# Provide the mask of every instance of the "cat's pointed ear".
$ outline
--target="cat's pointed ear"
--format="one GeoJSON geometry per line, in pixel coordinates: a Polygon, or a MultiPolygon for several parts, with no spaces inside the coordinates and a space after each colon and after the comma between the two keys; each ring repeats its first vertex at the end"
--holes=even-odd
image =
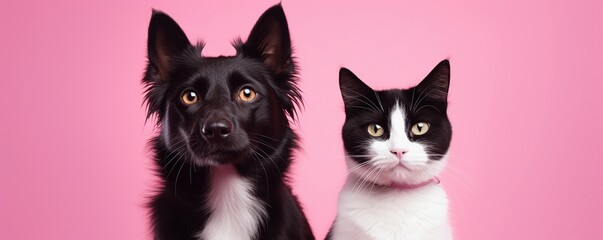
{"type": "Polygon", "coordinates": [[[366,101],[373,101],[373,98],[375,98],[375,94],[374,90],[367,85],[354,74],[353,72],[346,68],[341,68],[339,72],[339,84],[341,92],[345,107],[347,108],[351,106],[366,105],[366,101]]]}
{"type": "Polygon", "coordinates": [[[243,53],[245,56],[257,58],[263,61],[274,74],[289,74],[293,73],[294,69],[292,58],[292,54],[291,43],[287,21],[282,6],[277,4],[264,12],[260,17],[254,26],[247,40],[243,46],[243,53]]]}
{"type": "Polygon", "coordinates": [[[168,72],[171,70],[174,58],[178,56],[184,51],[191,46],[190,42],[181,28],[171,17],[161,11],[153,10],[148,32],[147,47],[147,55],[150,67],[154,70],[153,74],[160,79],[166,81],[168,80],[168,72]]]}
{"type": "Polygon", "coordinates": [[[450,78],[450,65],[448,60],[443,60],[434,68],[416,88],[417,94],[436,100],[446,102],[449,88],[450,78]]]}

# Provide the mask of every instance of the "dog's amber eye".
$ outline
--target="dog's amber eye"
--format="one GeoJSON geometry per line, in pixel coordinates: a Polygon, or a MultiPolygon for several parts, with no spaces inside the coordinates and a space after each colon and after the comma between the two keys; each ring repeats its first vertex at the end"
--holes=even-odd
{"type": "Polygon", "coordinates": [[[256,99],[257,95],[257,94],[252,88],[248,87],[243,87],[239,92],[238,96],[241,101],[246,102],[251,102],[256,99]]]}
{"type": "Polygon", "coordinates": [[[181,96],[181,101],[186,105],[192,105],[198,102],[199,100],[198,94],[195,91],[191,90],[185,90],[181,96]]]}
{"type": "Polygon", "coordinates": [[[369,134],[374,137],[379,137],[383,135],[384,134],[384,130],[380,125],[376,124],[370,124],[369,126],[368,124],[368,129],[367,129],[369,134]]]}
{"type": "Polygon", "coordinates": [[[416,136],[419,136],[425,134],[429,129],[429,124],[425,122],[421,122],[414,124],[411,129],[412,134],[416,136]]]}

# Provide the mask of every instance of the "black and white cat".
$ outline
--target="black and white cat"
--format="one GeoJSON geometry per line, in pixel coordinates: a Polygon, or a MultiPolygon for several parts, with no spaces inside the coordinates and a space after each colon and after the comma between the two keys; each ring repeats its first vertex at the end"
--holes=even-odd
{"type": "Polygon", "coordinates": [[[348,69],[342,68],[340,72],[340,86],[345,106],[346,119],[342,131],[344,145],[349,175],[339,198],[337,217],[326,239],[345,240],[359,239],[431,240],[448,240],[453,238],[448,219],[448,206],[447,196],[436,177],[445,165],[452,132],[451,125],[447,116],[447,98],[449,86],[450,68],[448,60],[444,60],[437,65],[421,83],[411,89],[395,89],[380,91],[375,91],[364,83],[348,69]]]}

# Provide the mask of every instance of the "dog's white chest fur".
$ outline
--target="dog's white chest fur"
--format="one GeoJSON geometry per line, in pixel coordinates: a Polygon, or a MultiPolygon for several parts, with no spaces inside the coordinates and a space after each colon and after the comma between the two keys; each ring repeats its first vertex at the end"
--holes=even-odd
{"type": "Polygon", "coordinates": [[[440,185],[429,185],[415,190],[388,190],[365,187],[359,190],[353,187],[357,181],[348,179],[339,197],[338,212],[333,231],[333,237],[337,240],[370,240],[448,240],[452,239],[451,231],[448,220],[447,196],[440,185]]]}
{"type": "Polygon", "coordinates": [[[233,166],[223,166],[213,169],[212,174],[212,184],[208,202],[207,203],[211,213],[204,229],[199,233],[198,238],[204,240],[246,240],[255,239],[261,222],[264,220],[267,214],[263,203],[252,195],[253,185],[248,179],[243,178],[237,174],[233,166]]]}

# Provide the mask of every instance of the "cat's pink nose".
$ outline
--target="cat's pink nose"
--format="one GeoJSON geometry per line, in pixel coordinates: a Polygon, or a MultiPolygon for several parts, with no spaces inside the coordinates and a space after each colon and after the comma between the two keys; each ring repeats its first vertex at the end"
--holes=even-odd
{"type": "Polygon", "coordinates": [[[395,155],[396,155],[397,158],[401,160],[404,154],[406,154],[408,151],[405,149],[391,149],[390,152],[395,155]]]}

